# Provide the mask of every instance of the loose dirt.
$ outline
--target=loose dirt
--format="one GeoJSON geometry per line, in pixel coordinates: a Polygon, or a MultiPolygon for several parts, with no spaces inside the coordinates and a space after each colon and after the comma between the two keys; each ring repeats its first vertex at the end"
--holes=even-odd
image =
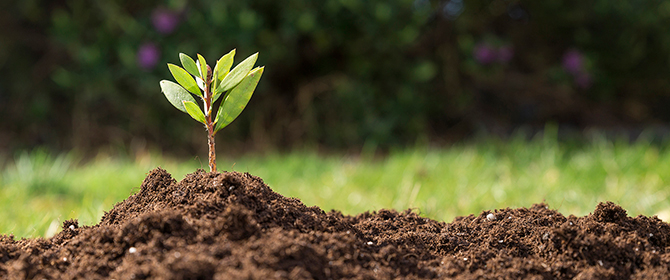
{"type": "Polygon", "coordinates": [[[297,199],[284,197],[274,192],[259,178],[246,173],[229,172],[219,173],[194,172],[178,183],[165,170],[158,168],[149,173],[138,192],[116,205],[95,226],[80,226],[75,219],[63,222],[63,230],[54,237],[16,240],[11,236],[0,236],[0,278],[5,279],[393,279],[444,279],[668,279],[670,274],[670,226],[655,217],[629,217],[624,209],[610,202],[598,204],[593,213],[584,217],[564,216],[541,203],[528,208],[494,210],[457,218],[451,224],[423,218],[411,211],[381,210],[349,217],[336,211],[326,212],[317,207],[307,207],[297,199]]]}

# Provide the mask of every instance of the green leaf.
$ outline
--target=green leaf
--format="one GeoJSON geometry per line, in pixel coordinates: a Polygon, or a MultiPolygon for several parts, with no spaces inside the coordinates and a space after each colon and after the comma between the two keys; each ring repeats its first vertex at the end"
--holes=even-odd
{"type": "Polygon", "coordinates": [[[214,90],[215,96],[227,91],[238,85],[247,75],[253,67],[258,57],[258,53],[255,53],[240,63],[227,74],[218,87],[214,90]]]}
{"type": "Polygon", "coordinates": [[[213,71],[213,87],[215,91],[218,87],[220,81],[228,74],[231,67],[233,63],[234,57],[236,50],[234,49],[229,52],[229,53],[222,56],[217,62],[213,71]]]}
{"type": "Polygon", "coordinates": [[[214,130],[215,133],[229,124],[239,116],[248,103],[261,77],[265,67],[258,67],[249,72],[249,74],[228,94],[226,96],[219,108],[216,119],[216,126],[214,130]]]}
{"type": "Polygon", "coordinates": [[[194,60],[189,56],[183,53],[178,54],[181,62],[185,70],[192,75],[197,77],[201,77],[199,73],[198,68],[194,60]]]}
{"type": "Polygon", "coordinates": [[[193,97],[188,91],[178,84],[174,82],[166,80],[160,81],[160,86],[162,91],[170,103],[175,107],[181,111],[187,113],[186,109],[181,101],[189,101],[195,103],[195,99],[193,97]]]}
{"type": "Polygon", "coordinates": [[[207,78],[207,65],[205,59],[202,55],[198,54],[197,53],[198,61],[199,63],[201,76],[200,76],[203,80],[204,82],[207,78]]]}
{"type": "Polygon", "coordinates": [[[202,123],[205,124],[205,117],[203,113],[199,107],[195,102],[187,101],[182,101],[183,104],[187,112],[191,117],[197,121],[202,123]]]}
{"type": "Polygon", "coordinates": [[[203,96],[196,82],[191,75],[187,71],[180,67],[176,65],[168,63],[168,67],[170,71],[174,77],[176,81],[188,91],[199,96],[203,96]]]}

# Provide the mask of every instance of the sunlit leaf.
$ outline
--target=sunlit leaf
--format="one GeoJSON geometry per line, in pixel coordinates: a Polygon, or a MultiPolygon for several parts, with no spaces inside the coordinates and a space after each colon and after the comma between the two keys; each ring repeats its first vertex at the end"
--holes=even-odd
{"type": "Polygon", "coordinates": [[[234,49],[228,53],[222,56],[217,62],[213,71],[213,86],[215,94],[221,80],[228,74],[233,62],[236,50],[234,49]]]}
{"type": "Polygon", "coordinates": [[[241,113],[248,103],[263,73],[264,67],[258,67],[249,72],[249,74],[234,88],[226,96],[219,108],[216,119],[216,126],[214,132],[216,132],[225,127],[237,118],[241,113]]]}
{"type": "Polygon", "coordinates": [[[183,104],[187,112],[191,117],[197,121],[202,123],[205,124],[205,117],[203,113],[199,107],[195,102],[187,101],[183,101],[183,104]]]}
{"type": "Polygon", "coordinates": [[[194,60],[189,56],[183,53],[178,54],[181,62],[185,70],[192,75],[197,77],[201,77],[200,76],[198,69],[194,60]]]}
{"type": "Polygon", "coordinates": [[[195,99],[193,97],[188,91],[178,84],[174,82],[166,80],[162,80],[160,83],[161,90],[172,105],[181,111],[187,113],[186,109],[183,104],[183,101],[189,101],[195,103],[195,99]]]}
{"type": "Polygon", "coordinates": [[[191,75],[187,71],[180,67],[176,65],[168,63],[168,67],[173,76],[177,82],[187,90],[192,93],[197,95],[202,96],[202,94],[196,82],[191,75]]]}
{"type": "Polygon", "coordinates": [[[207,66],[205,58],[202,55],[198,54],[197,55],[200,73],[203,80],[206,80],[207,78],[207,66]]]}
{"type": "Polygon", "coordinates": [[[255,53],[240,63],[227,74],[215,91],[215,95],[220,94],[229,90],[238,85],[247,75],[253,67],[258,57],[258,53],[255,53]]]}

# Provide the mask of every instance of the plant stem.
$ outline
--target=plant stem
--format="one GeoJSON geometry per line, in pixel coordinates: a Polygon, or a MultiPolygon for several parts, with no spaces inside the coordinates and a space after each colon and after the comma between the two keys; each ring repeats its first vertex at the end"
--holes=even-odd
{"type": "Polygon", "coordinates": [[[207,128],[208,137],[209,157],[209,164],[210,172],[216,172],[216,162],[215,145],[214,132],[213,134],[214,128],[214,126],[211,119],[211,115],[206,116],[207,128]]]}
{"type": "Polygon", "coordinates": [[[215,148],[214,129],[214,125],[211,114],[212,108],[212,93],[210,90],[210,85],[212,82],[212,72],[211,68],[207,64],[207,71],[205,83],[204,96],[205,108],[206,126],[207,134],[208,132],[209,164],[210,172],[216,172],[216,159],[215,148]]]}

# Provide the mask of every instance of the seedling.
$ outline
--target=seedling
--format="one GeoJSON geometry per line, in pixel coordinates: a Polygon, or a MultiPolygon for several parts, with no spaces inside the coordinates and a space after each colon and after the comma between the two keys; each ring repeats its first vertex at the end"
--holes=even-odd
{"type": "Polygon", "coordinates": [[[162,91],[170,103],[178,109],[204,125],[208,134],[209,160],[210,172],[216,172],[215,143],[214,137],[217,132],[228,125],[239,116],[248,103],[263,73],[264,67],[253,68],[259,53],[251,55],[231,70],[235,53],[234,49],[227,54],[223,55],[217,62],[213,70],[207,65],[204,57],[197,53],[197,61],[182,52],[179,56],[183,68],[168,62],[168,67],[177,83],[166,80],[159,81],[162,91]],[[223,101],[219,105],[217,114],[212,115],[213,105],[221,96],[223,101]],[[194,98],[193,95],[200,97],[202,104],[202,110],[194,98]]]}

